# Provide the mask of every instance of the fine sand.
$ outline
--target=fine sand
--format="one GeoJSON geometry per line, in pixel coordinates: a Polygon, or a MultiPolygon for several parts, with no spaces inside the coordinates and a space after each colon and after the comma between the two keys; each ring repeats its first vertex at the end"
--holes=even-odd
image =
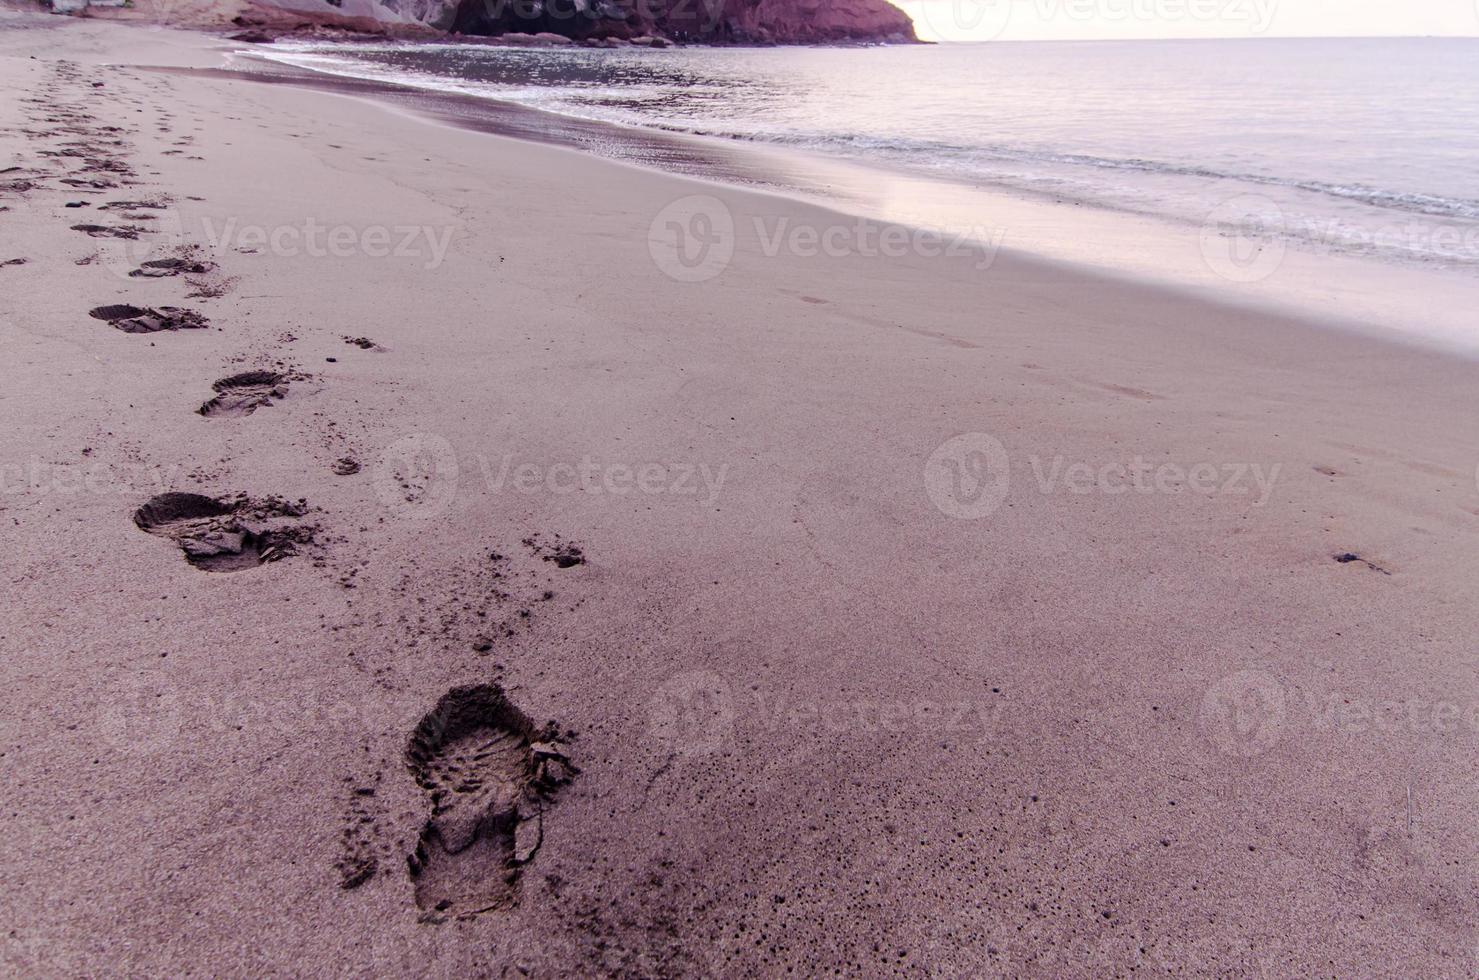
{"type": "Polygon", "coordinates": [[[208,37],[117,24],[7,16],[0,20],[0,458],[1,617],[0,970],[9,975],[853,976],[1472,976],[1479,967],[1476,805],[1479,372],[1472,362],[1006,254],[895,255],[766,246],[775,226],[855,229],[843,214],[464,128],[343,93],[106,65],[217,66],[230,46],[208,37]],[[733,259],[699,283],[664,238],[674,226],[709,237],[715,212],[734,220],[733,259]]]}

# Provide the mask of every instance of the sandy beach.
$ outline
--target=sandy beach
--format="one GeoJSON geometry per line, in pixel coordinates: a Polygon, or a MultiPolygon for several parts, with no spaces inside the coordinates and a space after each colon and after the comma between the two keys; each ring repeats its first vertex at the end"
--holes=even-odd
{"type": "Polygon", "coordinates": [[[1407,976],[1464,977],[1479,971],[1476,790],[1479,372],[1473,360],[1002,251],[990,259],[804,203],[470,128],[366,96],[154,68],[218,68],[238,45],[205,35],[116,23],[10,15],[1,18],[0,238],[0,534],[7,596],[0,606],[0,768],[6,789],[0,856],[0,967],[9,976],[1407,976]]]}

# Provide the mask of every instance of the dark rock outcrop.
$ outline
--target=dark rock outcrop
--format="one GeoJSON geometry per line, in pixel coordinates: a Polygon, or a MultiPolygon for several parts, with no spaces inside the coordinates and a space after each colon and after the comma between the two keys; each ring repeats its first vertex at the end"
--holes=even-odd
{"type": "Polygon", "coordinates": [[[271,21],[286,15],[308,18],[318,28],[337,26],[398,36],[453,34],[504,38],[505,43],[552,45],[571,41],[627,43],[659,47],[669,42],[719,44],[906,43],[916,41],[912,20],[886,0],[252,0],[259,17],[237,19],[238,27],[279,27],[271,21]]]}
{"type": "Polygon", "coordinates": [[[452,29],[463,34],[490,35],[550,33],[578,40],[609,38],[646,40],[651,37],[686,43],[749,44],[785,44],[875,42],[904,43],[916,40],[911,19],[886,0],[461,0],[452,29]]]}

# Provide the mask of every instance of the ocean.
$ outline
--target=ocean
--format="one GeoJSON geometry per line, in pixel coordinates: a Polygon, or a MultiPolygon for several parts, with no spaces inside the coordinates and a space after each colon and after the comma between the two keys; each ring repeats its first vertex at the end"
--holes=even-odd
{"type": "Polygon", "coordinates": [[[1307,260],[1330,259],[1321,275],[1350,284],[1350,315],[1392,318],[1391,302],[1361,302],[1369,264],[1406,271],[1389,285],[1400,290],[1420,271],[1479,282],[1479,39],[1261,39],[1111,42],[1014,42],[837,48],[530,49],[448,44],[286,44],[270,56],[301,67],[475,95],[624,127],[652,128],[846,165],[857,188],[892,186],[869,211],[912,223],[994,228],[1007,245],[1138,274],[1153,273],[1263,288],[1271,252],[1288,289],[1328,303],[1332,288],[1310,292],[1307,260]],[[1190,263],[1155,244],[1156,228],[1174,228],[1225,254],[1190,263]],[[1115,214],[1139,221],[1135,240],[1099,232],[1115,214]]]}

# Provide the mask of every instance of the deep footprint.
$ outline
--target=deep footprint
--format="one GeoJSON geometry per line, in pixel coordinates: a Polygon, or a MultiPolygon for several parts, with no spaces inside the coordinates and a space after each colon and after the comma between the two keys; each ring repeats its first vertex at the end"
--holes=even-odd
{"type": "Polygon", "coordinates": [[[130,240],[137,240],[140,233],[147,230],[139,227],[131,226],[113,227],[89,224],[79,224],[71,226],[72,230],[80,231],[94,238],[114,238],[130,240]]]}
{"type": "Polygon", "coordinates": [[[261,407],[273,405],[274,400],[285,398],[288,380],[285,375],[269,371],[250,371],[218,380],[212,385],[217,395],[198,408],[198,413],[207,417],[237,417],[251,414],[261,407]]]}
{"type": "Polygon", "coordinates": [[[274,497],[258,502],[243,498],[219,499],[192,493],[170,492],[153,497],[133,514],[134,523],[145,532],[175,541],[191,564],[211,573],[241,571],[296,554],[298,544],[312,543],[314,529],[295,522],[308,511],[304,503],[290,503],[274,497]]]}
{"type": "Polygon", "coordinates": [[[200,329],[208,326],[209,321],[194,311],[177,307],[142,308],[124,304],[115,304],[95,308],[89,311],[89,316],[101,320],[126,333],[149,333],[169,330],[200,329]]]}
{"type": "Polygon", "coordinates": [[[152,260],[143,262],[140,267],[130,272],[130,276],[136,278],[157,278],[170,277],[186,274],[206,274],[214,271],[216,267],[214,263],[184,258],[165,258],[167,259],[152,260]]]}
{"type": "Polygon", "coordinates": [[[538,733],[529,719],[510,702],[497,684],[453,688],[419,724],[408,743],[407,763],[419,785],[427,792],[432,810],[408,865],[414,882],[416,903],[421,909],[455,915],[469,915],[510,906],[517,898],[520,871],[533,857],[542,841],[542,812],[547,799],[575,773],[551,729],[538,733]]]}

